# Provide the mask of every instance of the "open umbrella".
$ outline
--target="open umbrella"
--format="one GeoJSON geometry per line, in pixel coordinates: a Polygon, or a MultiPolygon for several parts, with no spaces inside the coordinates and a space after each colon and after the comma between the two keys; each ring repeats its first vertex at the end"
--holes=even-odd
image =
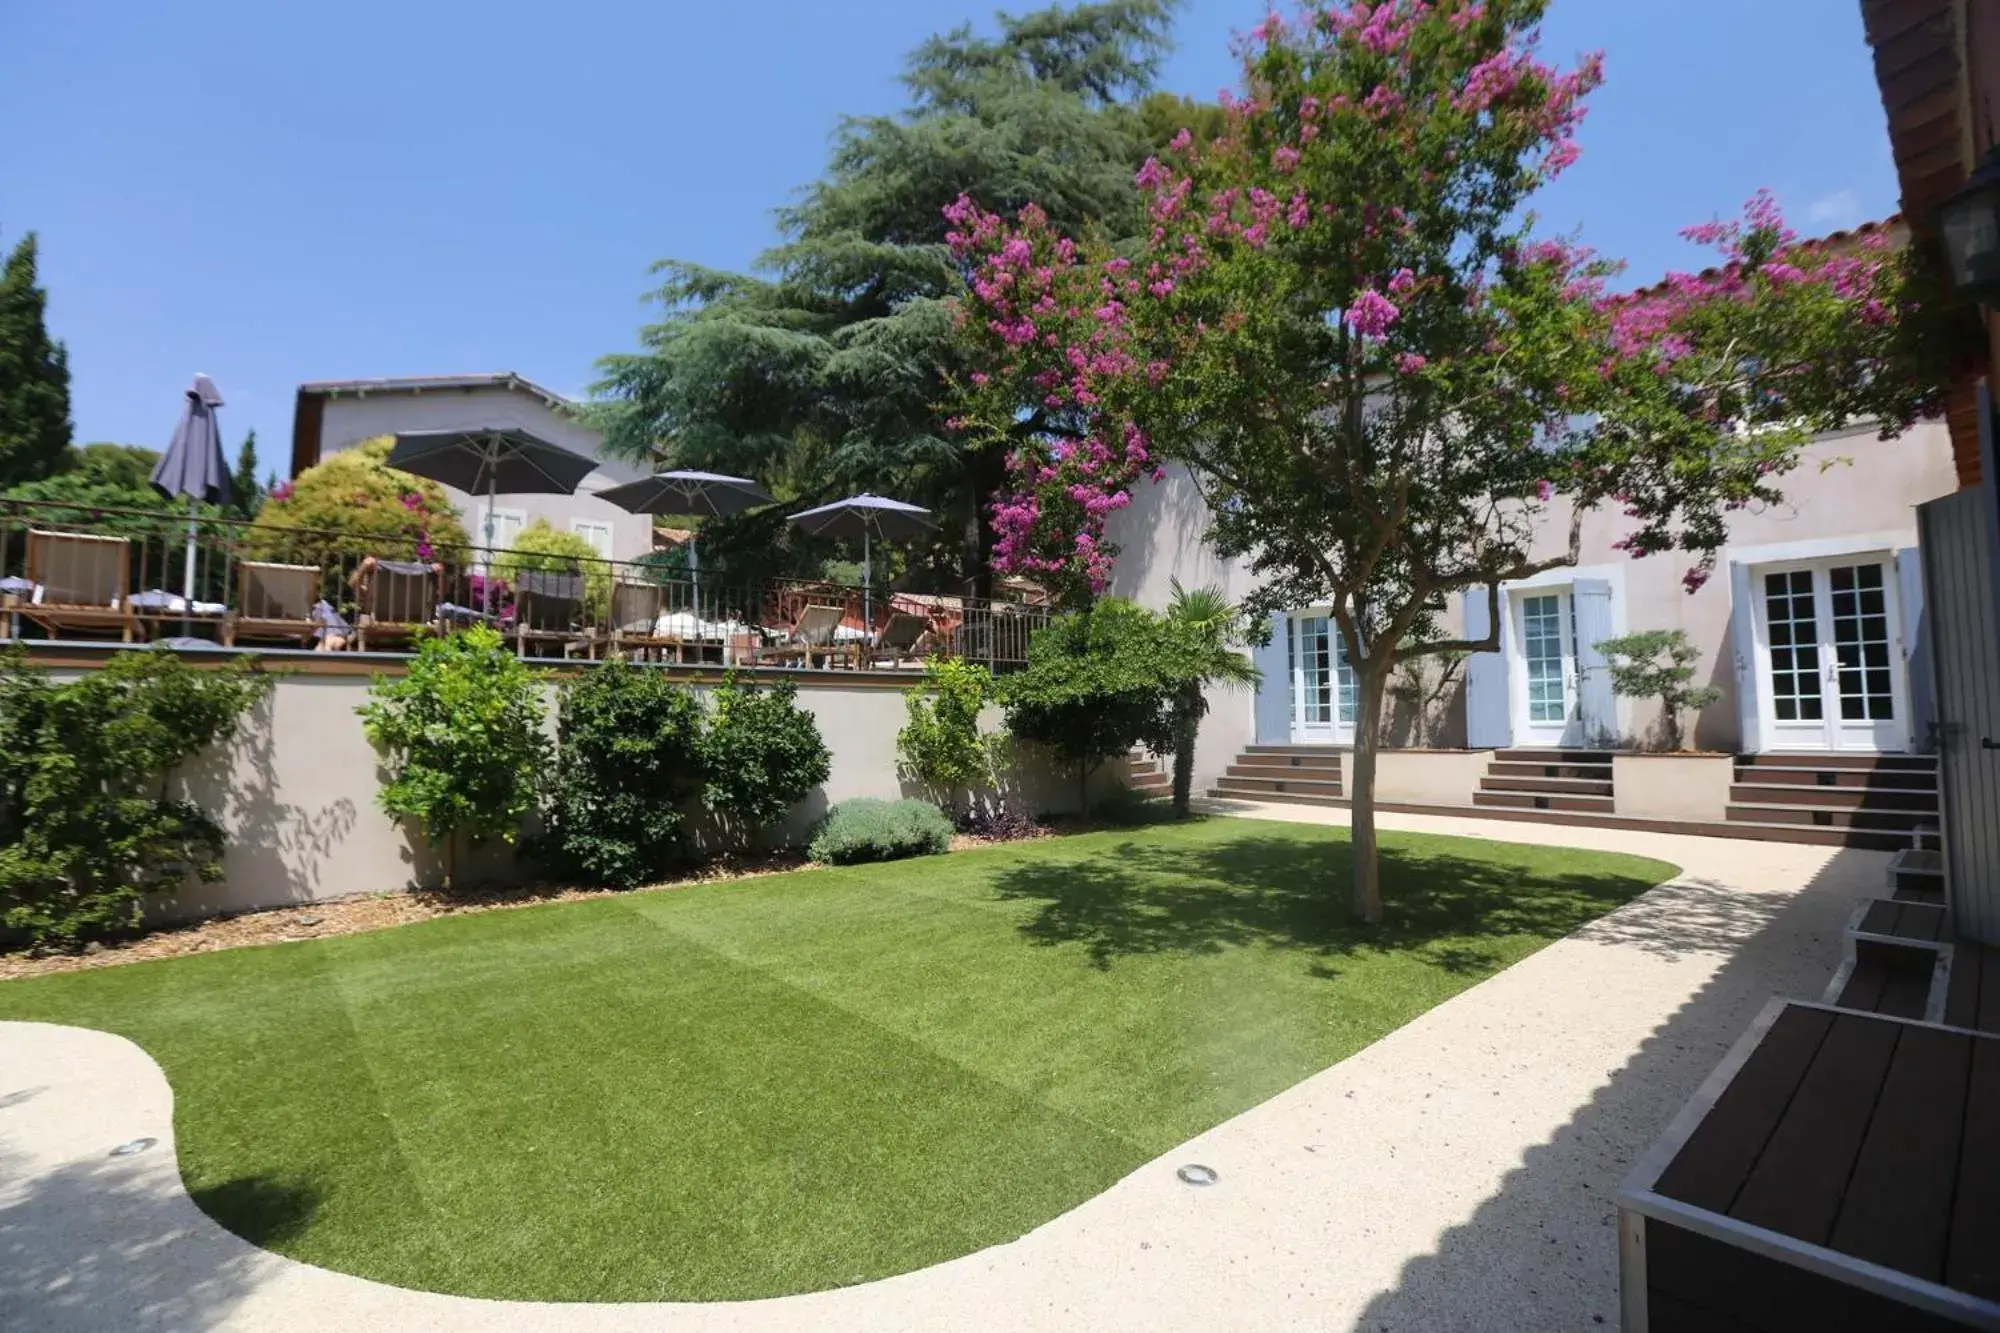
{"type": "MultiPolygon", "coordinates": [[[[570,494],[598,465],[597,460],[542,439],[519,427],[476,428],[399,432],[386,461],[387,466],[446,484],[471,495],[485,494],[488,501],[484,526],[484,550],[493,551],[494,500],[497,494],[570,494]]],[[[491,612],[492,579],[484,579],[483,610],[491,612]]]]}
{"type": "Polygon", "coordinates": [[[794,515],[792,521],[815,535],[852,538],[859,535],[864,545],[863,577],[864,622],[872,625],[871,583],[873,538],[891,539],[914,535],[935,527],[929,510],[908,503],[864,493],[794,515]]]}
{"type": "MultiPolygon", "coordinates": [[[[231,498],[230,473],[223,451],[215,410],[224,404],[218,389],[208,376],[198,373],[186,393],[182,414],[169,447],[149,477],[153,487],[169,500],[186,498],[188,519],[184,569],[183,608],[190,608],[194,605],[198,506],[204,502],[227,504],[231,498]]],[[[191,629],[187,621],[183,622],[184,635],[191,629]]]]}
{"type": "MultiPolygon", "coordinates": [[[[598,497],[633,513],[677,516],[722,517],[774,502],[774,498],[751,479],[699,471],[684,470],[663,472],[601,491],[598,497]]],[[[689,538],[689,568],[698,587],[699,577],[697,538],[689,538]]]]}

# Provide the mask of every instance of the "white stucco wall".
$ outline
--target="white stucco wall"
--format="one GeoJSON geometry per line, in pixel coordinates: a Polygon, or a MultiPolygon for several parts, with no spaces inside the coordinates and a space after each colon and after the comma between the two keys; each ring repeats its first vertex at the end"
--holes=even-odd
{"type": "MultiPolygon", "coordinates": [[[[1731,620],[1732,606],[1728,565],[1732,552],[1841,538],[1892,538],[1897,546],[1915,545],[1915,506],[1957,489],[1948,433],[1942,421],[1920,423],[1897,440],[1880,441],[1872,424],[1821,437],[1805,448],[1799,468],[1780,480],[1784,504],[1735,513],[1718,574],[1699,591],[1689,595],[1681,582],[1694,561],[1679,553],[1636,560],[1614,547],[1633,526],[1614,506],[1584,516],[1580,567],[1618,567],[1620,631],[1683,628],[1703,653],[1698,681],[1720,687],[1724,696],[1700,714],[1693,739],[1701,747],[1733,751],[1742,744],[1731,620]]],[[[1138,484],[1132,505],[1112,516],[1108,534],[1122,546],[1111,591],[1156,608],[1164,606],[1174,576],[1189,584],[1219,583],[1233,599],[1249,593],[1257,583],[1239,561],[1223,561],[1201,540],[1207,528],[1207,509],[1186,473],[1170,469],[1165,481],[1138,484]]],[[[1217,692],[1198,750],[1197,789],[1205,787],[1254,736],[1254,701],[1246,693],[1217,692]]],[[[1537,559],[1557,555],[1566,548],[1570,512],[1558,501],[1544,517],[1535,551],[1537,559]]],[[[1657,708],[1643,701],[1619,701],[1620,722],[1629,736],[1647,733],[1657,721],[1657,708]]],[[[1457,745],[1465,733],[1462,695],[1439,743],[1457,745]]],[[[1462,630],[1461,604],[1451,602],[1444,628],[1462,630]]],[[[1285,690],[1286,681],[1274,680],[1263,688],[1285,690]]]]}
{"type": "MultiPolygon", "coordinates": [[[[371,680],[360,674],[300,674],[280,680],[231,744],[190,765],[180,778],[181,791],[218,817],[227,833],[223,880],[190,888],[160,908],[159,916],[173,918],[296,904],[438,883],[443,859],[417,834],[387,817],[376,803],[382,777],[378,757],[367,741],[354,708],[365,700],[371,680]]],[[[831,774],[824,784],[797,805],[774,840],[800,842],[833,804],[858,796],[891,798],[914,794],[896,773],[895,737],[907,714],[899,688],[805,680],[800,681],[799,704],[813,715],[831,755],[831,774]]],[[[1035,813],[1065,813],[1077,808],[1076,785],[1037,751],[1023,747],[1002,776],[1002,793],[1011,803],[1035,813]]],[[[459,881],[524,879],[535,872],[503,844],[474,852],[460,848],[459,881]]]]}
{"type": "MultiPolygon", "coordinates": [[[[405,431],[513,426],[582,454],[601,458],[600,435],[552,408],[535,393],[495,385],[475,388],[431,388],[418,393],[396,390],[340,391],[325,398],[322,418],[320,456],[327,457],[374,437],[405,431]]],[[[496,509],[522,511],[526,524],[543,517],[558,530],[568,531],[576,518],[611,525],[613,559],[632,560],[652,549],[652,517],[630,513],[594,497],[590,492],[640,477],[641,469],[620,460],[604,460],[575,495],[500,495],[496,509]]],[[[473,542],[480,541],[485,498],[446,488],[473,542]]]]}

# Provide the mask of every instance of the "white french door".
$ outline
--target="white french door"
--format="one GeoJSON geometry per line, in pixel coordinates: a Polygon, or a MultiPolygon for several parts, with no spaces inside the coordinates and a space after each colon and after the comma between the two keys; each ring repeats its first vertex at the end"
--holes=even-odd
{"type": "Polygon", "coordinates": [[[1764,724],[1769,745],[1778,749],[1881,751],[1903,749],[1907,743],[1905,672],[1897,626],[1896,582],[1887,560],[1844,557],[1833,561],[1766,567],[1755,572],[1754,583],[1763,648],[1764,724]]]}
{"type": "Polygon", "coordinates": [[[1342,744],[1351,742],[1358,703],[1358,680],[1349,664],[1337,626],[1324,614],[1301,612],[1289,616],[1288,625],[1292,743],[1300,744],[1342,744]]]}
{"type": "Polygon", "coordinates": [[[1578,702],[1574,604],[1568,589],[1517,592],[1512,599],[1513,628],[1519,666],[1513,700],[1516,743],[1529,746],[1560,746],[1578,743],[1580,731],[1578,702]]]}

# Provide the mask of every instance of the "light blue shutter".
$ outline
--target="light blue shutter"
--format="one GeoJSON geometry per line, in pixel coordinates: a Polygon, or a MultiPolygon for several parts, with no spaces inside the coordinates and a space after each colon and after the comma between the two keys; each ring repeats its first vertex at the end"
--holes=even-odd
{"type": "Polygon", "coordinates": [[[1584,743],[1593,746],[1615,741],[1618,732],[1615,697],[1606,659],[1595,645],[1617,635],[1613,614],[1611,585],[1608,580],[1578,579],[1572,587],[1578,675],[1580,725],[1584,743]]]}
{"type": "Polygon", "coordinates": [[[1291,679],[1288,635],[1291,621],[1287,615],[1272,615],[1270,642],[1261,646],[1252,646],[1251,657],[1261,675],[1255,698],[1255,740],[1261,744],[1288,744],[1291,740],[1291,679]]]}
{"type": "Polygon", "coordinates": [[[1920,551],[1913,547],[1898,550],[1895,554],[1901,616],[1901,632],[1910,710],[1907,745],[1914,750],[1928,752],[1934,749],[1933,728],[1936,716],[1930,642],[1924,619],[1924,591],[1920,551]]]}
{"type": "MultiPolygon", "coordinates": [[[[1506,661],[1501,652],[1471,653],[1466,664],[1467,743],[1471,749],[1504,748],[1512,743],[1508,706],[1506,661]]],[[[1463,595],[1466,638],[1473,640],[1482,639],[1492,631],[1487,589],[1481,587],[1467,590],[1463,595]]]]}
{"type": "Polygon", "coordinates": [[[1733,561],[1730,566],[1730,585],[1732,604],[1732,634],[1735,662],[1735,679],[1740,728],[1740,750],[1746,754],[1762,751],[1761,712],[1756,653],[1755,608],[1756,588],[1748,566],[1733,561]]]}

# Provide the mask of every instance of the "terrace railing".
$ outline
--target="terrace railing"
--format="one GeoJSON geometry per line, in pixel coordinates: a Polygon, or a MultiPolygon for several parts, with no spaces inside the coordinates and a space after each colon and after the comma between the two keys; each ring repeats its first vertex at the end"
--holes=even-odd
{"type": "Polygon", "coordinates": [[[635,561],[577,558],[517,550],[433,546],[413,528],[366,535],[256,524],[204,512],[192,520],[192,580],[189,584],[190,518],[183,513],[0,500],[0,636],[16,639],[148,641],[340,651],[409,651],[418,634],[481,623],[496,627],[525,656],[589,661],[617,651],[640,660],[840,668],[912,669],[929,655],[963,657],[1004,671],[1025,661],[1029,636],[1049,618],[1046,606],[897,588],[863,590],[831,581],[784,580],[749,583],[705,575],[697,579],[657,556],[635,561]]]}

